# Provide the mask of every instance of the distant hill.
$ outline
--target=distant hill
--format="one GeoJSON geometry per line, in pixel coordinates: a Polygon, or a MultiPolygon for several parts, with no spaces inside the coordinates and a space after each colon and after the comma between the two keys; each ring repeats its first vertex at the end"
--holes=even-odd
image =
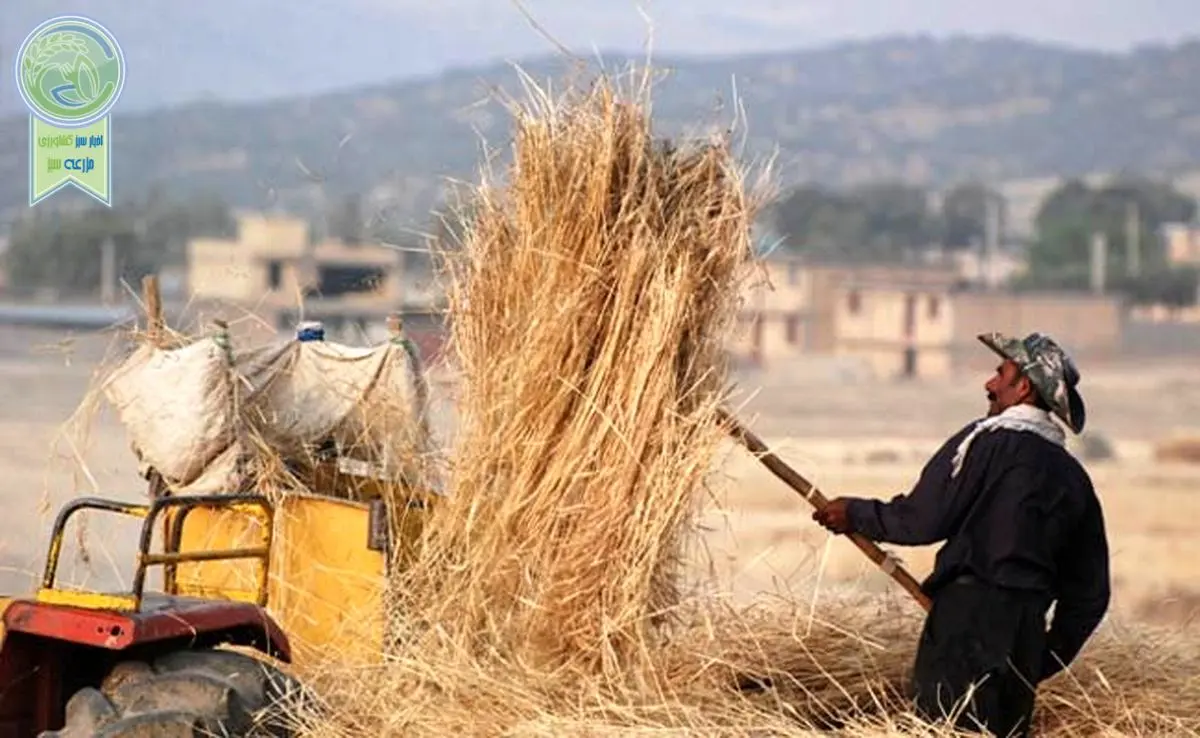
{"type": "MultiPolygon", "coordinates": [[[[747,118],[747,154],[764,155],[778,147],[777,170],[786,182],[814,181],[832,186],[888,177],[941,185],[964,179],[1014,180],[1124,169],[1171,174],[1200,166],[1200,41],[1119,55],[1067,49],[1004,38],[935,40],[921,36],[841,44],[818,50],[713,59],[658,59],[656,65],[671,72],[656,92],[654,114],[664,134],[698,125],[728,126],[734,117],[729,102],[735,85],[747,118]]],[[[153,189],[174,194],[212,189],[239,206],[299,208],[314,191],[295,162],[330,171],[324,195],[331,200],[346,192],[374,193],[414,216],[436,204],[441,177],[473,177],[480,160],[479,133],[493,146],[506,145],[508,115],[488,95],[497,89],[520,94],[518,74],[503,64],[382,86],[250,105],[196,104],[184,108],[114,116],[115,182],[117,198],[140,197],[153,189]]],[[[27,118],[0,119],[0,171],[11,174],[0,179],[0,213],[26,203],[27,118]]],[[[561,60],[543,56],[521,64],[539,82],[566,69],[561,60]]],[[[626,59],[605,57],[606,66],[618,69],[626,59]]]]}

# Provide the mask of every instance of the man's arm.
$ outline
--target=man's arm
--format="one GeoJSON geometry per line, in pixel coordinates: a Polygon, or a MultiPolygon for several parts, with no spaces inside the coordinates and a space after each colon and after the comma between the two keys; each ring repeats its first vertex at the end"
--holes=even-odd
{"type": "MultiPolygon", "coordinates": [[[[851,530],[875,541],[905,545],[923,545],[941,540],[949,534],[949,528],[962,512],[969,506],[975,495],[977,485],[963,482],[969,474],[966,464],[957,479],[951,477],[953,457],[960,442],[973,427],[972,423],[950,438],[935,454],[926,465],[913,489],[907,494],[894,496],[890,501],[854,498],[846,500],[846,516],[851,530]]],[[[986,444],[985,434],[975,439],[974,444],[986,444]]]]}
{"type": "Polygon", "coordinates": [[[1053,621],[1047,636],[1047,646],[1043,659],[1042,680],[1046,679],[1056,674],[1073,661],[1101,621],[1110,603],[1110,581],[1109,554],[1103,515],[1098,502],[1093,498],[1080,527],[1064,551],[1065,555],[1060,569],[1057,598],[1053,621]]]}

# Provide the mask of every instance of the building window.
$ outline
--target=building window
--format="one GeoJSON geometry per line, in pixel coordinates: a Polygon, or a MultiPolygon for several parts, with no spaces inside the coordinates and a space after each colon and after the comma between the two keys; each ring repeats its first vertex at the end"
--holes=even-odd
{"type": "Polygon", "coordinates": [[[856,290],[848,292],[847,299],[847,309],[850,314],[858,314],[861,309],[861,294],[856,290]]]}
{"type": "Polygon", "coordinates": [[[280,288],[282,283],[282,265],[280,261],[276,260],[271,260],[267,266],[267,279],[269,289],[276,290],[280,288]]]}
{"type": "Polygon", "coordinates": [[[917,353],[916,349],[912,347],[905,348],[903,359],[903,369],[902,373],[905,378],[912,378],[917,376],[917,353]]]}
{"type": "Polygon", "coordinates": [[[326,264],[318,267],[318,291],[325,297],[339,297],[353,293],[360,294],[380,291],[387,276],[383,267],[326,264]]]}
{"type": "Polygon", "coordinates": [[[928,318],[931,320],[937,320],[940,312],[940,299],[936,296],[930,296],[928,300],[928,318]]]}
{"type": "Polygon", "coordinates": [[[799,319],[797,315],[793,314],[788,314],[785,319],[786,341],[788,345],[796,345],[799,341],[799,319]]]}

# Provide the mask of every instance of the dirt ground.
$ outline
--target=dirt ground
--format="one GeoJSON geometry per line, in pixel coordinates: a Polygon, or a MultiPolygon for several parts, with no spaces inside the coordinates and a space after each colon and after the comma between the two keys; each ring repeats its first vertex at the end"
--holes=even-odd
{"type": "MultiPolygon", "coordinates": [[[[1187,366],[1083,367],[1090,430],[1103,436],[1115,447],[1116,459],[1087,462],[1106,508],[1115,583],[1114,617],[1182,624],[1200,605],[1200,585],[1196,584],[1200,547],[1191,516],[1200,513],[1200,465],[1154,463],[1152,443],[1167,436],[1200,429],[1200,381],[1187,366]]],[[[927,457],[945,437],[984,410],[983,376],[969,376],[952,383],[901,383],[858,380],[835,361],[813,360],[737,377],[742,394],[756,392],[738,414],[782,456],[829,495],[887,496],[907,491],[927,457]]],[[[0,407],[0,457],[7,496],[0,521],[0,586],[9,591],[32,588],[43,564],[47,535],[56,507],[77,494],[99,494],[137,500],[145,493],[126,439],[109,414],[96,418],[85,444],[63,428],[86,394],[95,364],[111,346],[111,339],[0,327],[0,381],[6,401],[0,407]]],[[[811,593],[837,587],[863,587],[885,599],[904,596],[846,540],[828,537],[810,521],[811,508],[743,452],[730,446],[698,542],[696,571],[714,573],[724,589],[741,599],[765,591],[811,593]]],[[[136,522],[95,514],[86,527],[86,559],[80,557],[73,525],[61,575],[72,583],[110,587],[129,583],[136,522]]],[[[893,550],[919,579],[928,573],[935,547],[893,550]]],[[[445,437],[452,422],[444,407],[450,396],[441,392],[437,426],[445,437]]]]}

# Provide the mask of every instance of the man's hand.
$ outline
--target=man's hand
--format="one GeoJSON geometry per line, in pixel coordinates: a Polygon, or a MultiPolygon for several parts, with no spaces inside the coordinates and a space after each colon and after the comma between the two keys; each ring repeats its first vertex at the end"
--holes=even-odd
{"type": "Polygon", "coordinates": [[[835,534],[843,534],[851,532],[847,512],[847,500],[843,498],[837,498],[830,501],[821,509],[814,512],[812,516],[814,521],[835,534]]]}

